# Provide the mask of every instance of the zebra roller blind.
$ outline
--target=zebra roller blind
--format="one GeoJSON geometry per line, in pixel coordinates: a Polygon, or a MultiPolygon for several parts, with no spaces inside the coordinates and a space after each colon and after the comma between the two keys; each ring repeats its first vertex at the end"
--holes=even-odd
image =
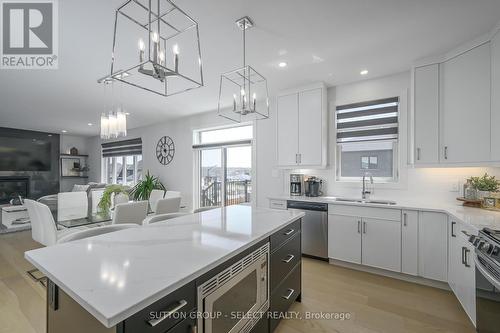
{"type": "Polygon", "coordinates": [[[133,155],[142,155],[142,139],[140,138],[133,139],[106,143],[102,143],[102,156],[105,157],[128,156],[133,155]]]}
{"type": "Polygon", "coordinates": [[[394,140],[398,139],[398,120],[399,98],[390,98],[340,106],[336,107],[336,117],[337,143],[385,140],[394,140]]]}

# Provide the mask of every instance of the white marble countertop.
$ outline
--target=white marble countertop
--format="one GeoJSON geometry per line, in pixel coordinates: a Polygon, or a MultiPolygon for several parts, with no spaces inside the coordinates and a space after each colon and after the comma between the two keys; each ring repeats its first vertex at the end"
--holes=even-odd
{"type": "Polygon", "coordinates": [[[107,327],[112,327],[142,309],[246,249],[257,243],[288,224],[302,217],[305,214],[295,211],[283,211],[239,205],[180,217],[175,219],[138,228],[133,228],[26,252],[25,257],[29,261],[103,324],[107,327]]]}
{"type": "Polygon", "coordinates": [[[452,216],[456,219],[479,230],[485,227],[496,229],[500,229],[500,212],[492,211],[476,208],[468,207],[464,207],[461,202],[455,201],[430,201],[422,200],[417,198],[413,199],[381,198],[375,197],[371,199],[379,200],[379,199],[395,201],[396,205],[375,204],[354,202],[336,201],[336,197],[316,197],[294,196],[281,196],[270,196],[269,199],[319,202],[333,204],[364,206],[383,208],[399,209],[418,210],[442,212],[452,216]]]}

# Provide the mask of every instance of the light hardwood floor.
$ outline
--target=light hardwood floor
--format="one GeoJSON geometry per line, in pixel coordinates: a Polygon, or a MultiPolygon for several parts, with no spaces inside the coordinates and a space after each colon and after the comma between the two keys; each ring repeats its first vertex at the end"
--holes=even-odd
{"type": "MultiPolygon", "coordinates": [[[[450,292],[335,266],[327,263],[309,259],[303,259],[303,286],[302,303],[295,303],[290,310],[297,312],[304,316],[307,312],[350,313],[350,320],[325,320],[289,319],[282,322],[275,333],[354,332],[358,333],[381,332],[420,332],[424,333],[437,332],[475,332],[473,327],[454,295],[450,292]]],[[[36,283],[27,276],[26,271],[32,267],[24,258],[24,251],[41,246],[32,241],[30,232],[20,232],[15,234],[0,235],[0,333],[45,333],[45,290],[40,283],[36,283]]]]}

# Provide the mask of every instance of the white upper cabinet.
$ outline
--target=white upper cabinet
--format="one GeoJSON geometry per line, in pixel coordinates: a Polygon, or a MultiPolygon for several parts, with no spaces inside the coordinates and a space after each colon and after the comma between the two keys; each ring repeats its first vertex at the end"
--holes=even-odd
{"type": "Polygon", "coordinates": [[[492,161],[500,161],[500,131],[498,130],[498,126],[500,123],[500,32],[498,32],[493,39],[491,44],[492,58],[492,87],[491,91],[492,95],[491,114],[491,141],[492,161]]]}
{"type": "Polygon", "coordinates": [[[298,121],[298,94],[288,94],[290,95],[278,96],[277,101],[277,140],[278,150],[277,148],[278,165],[282,166],[287,165],[295,165],[298,161],[297,152],[298,154],[298,137],[297,133],[299,128],[298,121]]]}
{"type": "Polygon", "coordinates": [[[491,80],[491,56],[490,43],[488,42],[443,63],[440,67],[441,82],[440,86],[441,96],[441,149],[440,160],[444,163],[461,163],[490,161],[490,114],[491,80]]]}
{"type": "Polygon", "coordinates": [[[414,77],[414,101],[415,123],[415,154],[414,158],[415,164],[430,164],[439,163],[439,64],[429,65],[415,68],[414,77]]]}
{"type": "Polygon", "coordinates": [[[327,108],[326,87],[322,84],[318,84],[310,87],[287,92],[288,93],[277,96],[277,144],[278,166],[283,167],[325,167],[327,162],[327,108]]]}
{"type": "Polygon", "coordinates": [[[323,114],[322,109],[323,93],[322,89],[315,89],[298,93],[299,109],[299,144],[298,151],[300,155],[299,163],[302,165],[318,166],[323,164],[323,125],[323,114]]]}

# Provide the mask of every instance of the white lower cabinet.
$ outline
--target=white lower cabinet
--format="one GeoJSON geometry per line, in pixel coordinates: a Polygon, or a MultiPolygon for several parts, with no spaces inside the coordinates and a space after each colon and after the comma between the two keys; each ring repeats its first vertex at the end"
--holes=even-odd
{"type": "Polygon", "coordinates": [[[418,266],[419,276],[426,278],[444,282],[447,282],[448,242],[447,232],[448,226],[448,215],[441,213],[419,211],[418,236],[418,266]]]}
{"type": "Polygon", "coordinates": [[[330,258],[353,263],[365,265],[388,270],[401,272],[401,228],[400,213],[395,214],[396,210],[378,210],[373,208],[335,205],[329,205],[329,212],[328,228],[329,256],[330,258]]]}
{"type": "Polygon", "coordinates": [[[402,213],[401,242],[401,272],[407,274],[414,275],[414,276],[418,275],[418,220],[419,211],[403,210],[402,213]]]}
{"type": "Polygon", "coordinates": [[[448,283],[473,323],[475,324],[476,318],[476,299],[475,294],[476,290],[475,281],[475,266],[473,260],[474,247],[468,241],[468,237],[464,232],[470,235],[471,231],[458,221],[450,219],[449,236],[449,255],[448,278],[448,283]]]}
{"type": "Polygon", "coordinates": [[[399,272],[401,271],[401,222],[399,221],[376,219],[366,218],[362,218],[362,258],[361,263],[365,265],[399,272]]]}
{"type": "Polygon", "coordinates": [[[361,264],[361,218],[349,216],[330,214],[328,221],[328,254],[330,258],[354,263],[361,264]]]}

